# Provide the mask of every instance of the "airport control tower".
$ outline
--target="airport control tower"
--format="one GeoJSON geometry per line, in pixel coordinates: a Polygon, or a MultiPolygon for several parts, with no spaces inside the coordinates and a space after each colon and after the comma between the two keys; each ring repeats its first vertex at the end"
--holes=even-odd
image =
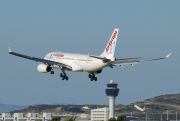
{"type": "Polygon", "coordinates": [[[112,79],[109,83],[108,85],[107,83],[107,87],[105,91],[107,96],[109,99],[109,118],[115,118],[115,99],[117,95],[118,97],[119,89],[117,88],[118,84],[116,82],[115,84],[113,80],[112,79]]]}

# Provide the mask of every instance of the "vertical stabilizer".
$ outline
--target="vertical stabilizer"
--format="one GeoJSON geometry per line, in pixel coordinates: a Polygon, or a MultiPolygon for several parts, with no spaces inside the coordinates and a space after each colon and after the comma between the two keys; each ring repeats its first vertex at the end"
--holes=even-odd
{"type": "Polygon", "coordinates": [[[114,56],[114,55],[116,44],[117,39],[119,30],[118,28],[115,28],[110,38],[106,47],[104,51],[100,56],[105,57],[109,59],[113,58],[114,56]]]}

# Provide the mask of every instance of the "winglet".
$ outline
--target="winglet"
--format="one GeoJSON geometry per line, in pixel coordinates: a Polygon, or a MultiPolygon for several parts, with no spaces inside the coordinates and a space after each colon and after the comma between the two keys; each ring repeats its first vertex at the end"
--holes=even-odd
{"type": "Polygon", "coordinates": [[[171,57],[169,56],[173,53],[169,53],[166,57],[165,55],[166,58],[171,57]]]}
{"type": "Polygon", "coordinates": [[[8,50],[10,54],[12,51],[10,47],[8,47],[8,50]]]}

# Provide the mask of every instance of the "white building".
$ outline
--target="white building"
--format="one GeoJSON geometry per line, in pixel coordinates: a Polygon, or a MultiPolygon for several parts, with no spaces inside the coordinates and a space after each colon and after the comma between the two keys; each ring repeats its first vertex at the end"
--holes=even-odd
{"type": "Polygon", "coordinates": [[[14,121],[27,121],[27,119],[23,113],[14,113],[14,121]]]}
{"type": "Polygon", "coordinates": [[[27,115],[23,113],[13,113],[15,114],[11,116],[10,113],[2,113],[0,120],[1,119],[3,121],[35,121],[37,119],[41,119],[43,121],[51,120],[52,118],[51,113],[43,113],[43,115],[41,115],[38,113],[27,113],[27,115]]]}
{"type": "Polygon", "coordinates": [[[8,121],[13,121],[13,117],[9,114],[11,113],[2,113],[1,120],[8,121]]]}
{"type": "Polygon", "coordinates": [[[81,114],[77,119],[76,117],[76,121],[90,121],[91,120],[91,116],[88,114],[81,114]]]}
{"type": "Polygon", "coordinates": [[[93,109],[91,111],[91,121],[103,121],[101,120],[106,121],[109,119],[109,108],[105,107],[107,108],[103,108],[93,109]]]}
{"type": "Polygon", "coordinates": [[[35,121],[37,119],[42,119],[42,117],[40,117],[39,113],[27,113],[27,121],[35,121]]]}
{"type": "Polygon", "coordinates": [[[34,120],[38,119],[42,121],[47,121],[52,119],[52,117],[58,117],[56,116],[60,117],[59,116],[61,117],[61,121],[65,121],[63,120],[67,117],[71,117],[72,116],[76,117],[76,121],[89,121],[91,117],[90,116],[89,114],[64,114],[63,115],[48,113],[44,113],[41,115],[38,113],[26,113],[28,114],[20,113],[15,113],[12,115],[9,113],[2,113],[2,115],[0,115],[0,121],[2,120],[3,121],[36,121],[34,120]]]}
{"type": "Polygon", "coordinates": [[[51,120],[52,118],[52,114],[50,113],[43,113],[43,117],[44,121],[51,120]]]}

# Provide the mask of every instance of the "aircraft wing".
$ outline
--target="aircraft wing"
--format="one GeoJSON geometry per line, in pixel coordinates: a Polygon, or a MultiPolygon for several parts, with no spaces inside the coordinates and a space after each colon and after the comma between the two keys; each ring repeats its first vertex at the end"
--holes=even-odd
{"type": "Polygon", "coordinates": [[[138,64],[136,63],[147,61],[159,60],[164,59],[170,57],[171,53],[170,53],[164,57],[154,58],[145,59],[137,58],[130,58],[120,59],[116,59],[110,66],[110,67],[115,66],[131,65],[138,64]]]}
{"type": "Polygon", "coordinates": [[[37,62],[41,62],[47,65],[53,66],[54,65],[58,65],[60,67],[69,68],[67,69],[72,69],[72,67],[65,64],[53,61],[43,59],[29,56],[21,54],[14,52],[9,48],[8,47],[9,54],[10,54],[21,57],[27,59],[32,60],[37,62]]]}

